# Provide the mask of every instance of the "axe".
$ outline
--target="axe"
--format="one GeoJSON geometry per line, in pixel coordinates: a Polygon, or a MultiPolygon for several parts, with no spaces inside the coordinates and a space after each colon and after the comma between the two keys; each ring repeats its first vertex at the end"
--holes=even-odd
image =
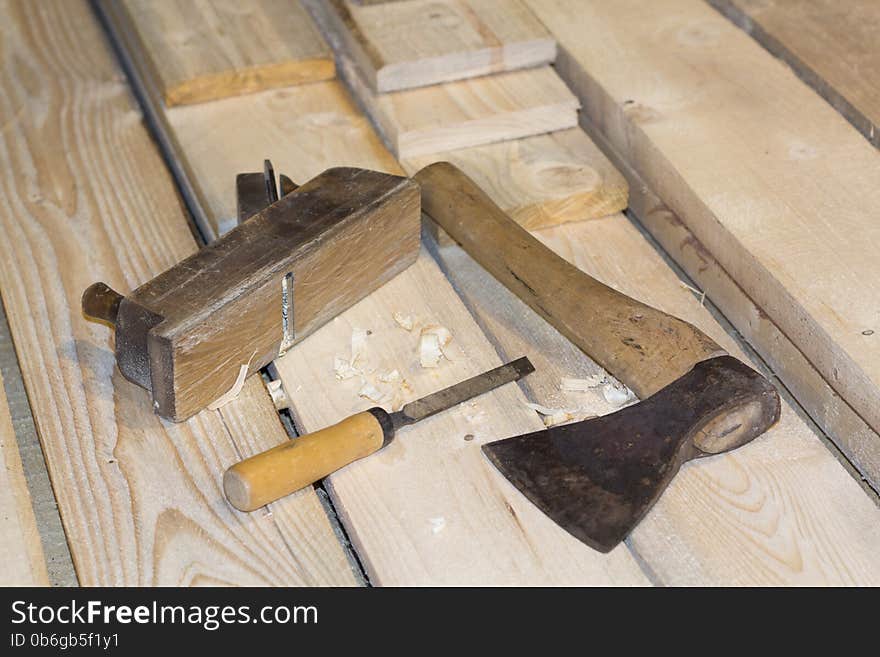
{"type": "Polygon", "coordinates": [[[420,184],[423,210],[489,272],[566,337],[628,387],[643,401],[605,416],[551,428],[486,444],[482,449],[489,459],[527,498],[564,529],[594,549],[607,553],[629,534],[657,500],[685,461],[736,449],[759,436],[778,420],[781,405],[776,390],[764,377],[723,350],[695,326],[631,298],[594,279],[547,248],[505,214],[473,181],[451,164],[442,161],[422,169],[413,177],[420,184]]]}

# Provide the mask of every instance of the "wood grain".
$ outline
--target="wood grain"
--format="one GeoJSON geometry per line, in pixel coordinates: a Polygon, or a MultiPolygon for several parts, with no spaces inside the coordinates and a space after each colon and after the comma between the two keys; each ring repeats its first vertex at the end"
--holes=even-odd
{"type": "Polygon", "coordinates": [[[336,74],[331,52],[298,0],[260,0],[245,4],[231,0],[121,0],[143,44],[153,72],[157,77],[167,106],[195,103],[272,88],[330,79],[336,74]]]}
{"type": "Polygon", "coordinates": [[[336,167],[324,172],[216,240],[126,295],[119,306],[116,337],[118,365],[127,378],[151,391],[155,411],[163,417],[178,422],[207,407],[232,389],[239,377],[253,375],[290,347],[414,262],[419,250],[420,208],[418,186],[407,178],[363,169],[336,167]]]}
{"type": "Polygon", "coordinates": [[[812,87],[836,109],[874,145],[880,147],[880,88],[875,82],[873,72],[880,68],[880,49],[876,48],[880,26],[880,5],[873,0],[850,0],[844,3],[833,0],[707,0],[711,4],[753,37],[770,52],[790,65],[797,75],[812,87]]]}
{"type": "MultiPolygon", "coordinates": [[[[786,402],[780,423],[754,442],[731,453],[686,465],[626,543],[662,585],[752,585],[865,584],[880,580],[880,566],[873,557],[880,540],[880,510],[786,402]]],[[[536,366],[536,372],[522,381],[529,400],[555,408],[575,408],[585,415],[614,412],[598,388],[581,393],[560,390],[561,377],[586,378],[602,370],[495,280],[480,275],[481,268],[457,246],[441,247],[439,254],[445,271],[504,358],[525,352],[536,366]]],[[[534,232],[539,239],[577,266],[630,295],[697,325],[732,354],[744,359],[742,351],[692,293],[683,288],[675,274],[627,218],[619,214],[598,222],[574,223],[534,232]]]]}
{"type": "MultiPolygon", "coordinates": [[[[402,431],[392,446],[331,476],[325,483],[374,584],[464,583],[566,583],[647,584],[647,579],[624,547],[602,557],[575,541],[523,500],[516,501],[517,492],[487,464],[478,450],[481,441],[543,425],[511,386],[482,399],[477,407],[464,407],[402,431]],[[436,449],[450,440],[454,450],[436,449]],[[463,440],[469,433],[479,436],[474,441],[463,440]]],[[[315,431],[376,403],[358,396],[360,380],[337,381],[333,367],[334,355],[349,357],[352,327],[371,329],[370,344],[381,350],[369,362],[378,371],[396,368],[409,383],[410,400],[501,363],[431,258],[423,253],[416,264],[306,339],[276,363],[298,427],[302,432],[315,431]],[[396,309],[447,325],[470,359],[461,357],[434,370],[419,367],[418,337],[401,329],[391,317],[396,309]]],[[[335,163],[355,159],[359,166],[399,172],[398,165],[378,141],[338,83],[322,83],[170,110],[169,118],[183,147],[181,155],[207,184],[210,213],[216,217],[235,217],[236,199],[216,181],[233,181],[235,173],[270,156],[277,167],[298,182],[335,163]],[[290,129],[293,121],[304,129],[290,129]]]]}
{"type": "Polygon", "coordinates": [[[575,128],[505,142],[405,159],[400,163],[409,175],[434,162],[447,161],[455,165],[471,178],[517,223],[530,230],[569,222],[599,218],[622,211],[628,205],[628,185],[624,178],[581,129],[575,128]]]}
{"type": "Polygon", "coordinates": [[[642,398],[651,396],[686,374],[700,361],[723,355],[722,348],[693,326],[646,304],[620,294],[617,290],[588,275],[548,249],[503,213],[476,184],[448,163],[437,163],[419,172],[415,178],[422,190],[423,210],[492,275],[570,340],[642,398]]]}
{"type": "Polygon", "coordinates": [[[681,219],[651,191],[641,178],[615,151],[606,140],[585,117],[581,117],[581,124],[610,157],[629,182],[630,194],[630,211],[715,305],[720,309],[741,335],[761,356],[773,371],[792,393],[814,422],[832,439],[862,476],[876,487],[880,487],[880,438],[839,394],[825,381],[817,370],[729,275],[718,262],[693,235],[681,219]]]}
{"type": "Polygon", "coordinates": [[[276,504],[265,514],[238,515],[224,502],[219,483],[224,469],[239,458],[282,441],[285,435],[269,397],[256,378],[248,382],[239,398],[218,412],[206,411],[179,425],[164,423],[152,413],[147,392],[124,380],[114,365],[110,328],[86,321],[79,311],[80,294],[91,281],[104,279],[125,293],[196,249],[170,179],[147,133],[97,23],[85,2],[62,1],[35,3],[5,0],[2,4],[0,99],[0,164],[0,224],[7,239],[0,240],[0,284],[24,379],[81,585],[290,584],[355,584],[352,573],[314,490],[276,504]]]}
{"type": "Polygon", "coordinates": [[[531,7],[560,41],[558,68],[585,102],[585,112],[612,144],[762,310],[875,432],[880,428],[880,352],[875,343],[880,335],[880,300],[874,291],[880,284],[880,266],[871,245],[880,240],[880,225],[875,216],[880,204],[880,155],[838,114],[780,63],[705,3],[687,0],[664,0],[653,3],[620,2],[611,7],[603,3],[556,0],[528,0],[531,7]],[[627,42],[626,57],[619,56],[623,42],[627,42]]]}
{"type": "Polygon", "coordinates": [[[550,67],[523,70],[380,95],[373,93],[344,54],[336,58],[341,73],[382,134],[386,144],[399,159],[403,159],[561,130],[576,126],[579,103],[550,67]]]}
{"type": "Polygon", "coordinates": [[[555,43],[543,26],[520,0],[410,0],[363,7],[346,0],[308,1],[308,6],[337,31],[373,91],[379,93],[402,90],[552,63],[555,56],[555,43]]]}
{"type": "MultiPolygon", "coordinates": [[[[631,556],[623,545],[604,556],[592,550],[563,531],[521,496],[479,452],[482,443],[544,426],[535,413],[526,407],[520,388],[511,384],[443,413],[401,430],[392,444],[368,458],[358,461],[330,476],[325,483],[372,582],[381,585],[445,585],[629,584],[648,583],[631,556]]],[[[424,252],[417,263],[276,361],[298,426],[309,432],[376,404],[358,396],[359,380],[337,381],[332,366],[335,355],[347,356],[353,327],[368,329],[367,363],[380,372],[396,369],[409,384],[405,402],[492,368],[502,363],[429,255],[424,252]],[[420,318],[422,324],[441,323],[454,335],[448,348],[450,359],[437,368],[422,368],[418,359],[418,329],[411,333],[401,328],[392,317],[394,311],[420,318]]]]}
{"type": "Polygon", "coordinates": [[[2,378],[0,378],[0,564],[0,586],[49,586],[49,579],[44,554],[29,491],[23,469],[2,378]]]}

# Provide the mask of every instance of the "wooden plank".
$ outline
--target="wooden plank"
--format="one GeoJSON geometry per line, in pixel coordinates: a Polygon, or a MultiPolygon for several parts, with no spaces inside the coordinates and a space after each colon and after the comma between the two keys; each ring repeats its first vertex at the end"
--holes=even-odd
{"type": "Polygon", "coordinates": [[[521,139],[402,160],[401,164],[409,176],[433,162],[448,161],[456,165],[483,188],[495,202],[520,224],[530,229],[602,217],[621,211],[628,206],[628,185],[624,178],[581,129],[576,128],[521,139]]]}
{"type": "MultiPolygon", "coordinates": [[[[589,549],[546,518],[505,480],[481,454],[479,446],[487,441],[543,427],[515,385],[510,385],[405,429],[389,447],[330,476],[324,482],[373,583],[384,585],[440,585],[631,584],[648,583],[630,553],[621,545],[606,556],[589,549]]],[[[369,329],[366,360],[378,373],[396,369],[409,384],[404,399],[413,399],[500,364],[499,359],[431,257],[425,253],[415,265],[293,349],[275,364],[292,403],[297,425],[310,432],[375,404],[357,395],[362,383],[356,379],[337,381],[332,366],[335,356],[347,357],[353,328],[369,329]],[[418,329],[408,333],[392,319],[395,311],[447,327],[454,337],[448,349],[450,360],[433,369],[421,368],[418,355],[418,329]]]]}
{"type": "Polygon", "coordinates": [[[519,0],[410,0],[363,7],[346,0],[319,1],[309,5],[312,10],[320,13],[335,28],[373,91],[379,93],[402,90],[552,63],[555,56],[555,43],[543,26],[519,0]]]}
{"type": "Polygon", "coordinates": [[[171,105],[195,103],[272,88],[330,79],[336,74],[331,52],[298,0],[259,0],[244,5],[233,0],[123,0],[121,9],[128,12],[141,40],[166,104],[171,105]]]}
{"type": "Polygon", "coordinates": [[[557,67],[584,102],[586,114],[657,195],[679,216],[710,253],[875,433],[880,425],[880,352],[874,343],[880,338],[880,301],[874,291],[880,284],[880,265],[870,245],[880,240],[880,227],[875,216],[880,204],[880,154],[783,65],[704,3],[688,0],[663,0],[647,5],[628,1],[613,4],[559,0],[527,0],[561,44],[557,67]]]}
{"type": "MultiPolygon", "coordinates": [[[[587,549],[516,497],[516,492],[481,458],[478,446],[484,440],[542,425],[512,388],[480,401],[481,416],[472,406],[408,429],[395,446],[345,469],[325,482],[374,584],[460,583],[598,583],[643,584],[648,582],[625,548],[605,557],[587,549]],[[456,436],[453,453],[436,447],[456,436]],[[469,408],[476,417],[477,425],[463,417],[469,408]],[[480,435],[473,441],[462,440],[468,432],[480,435]]],[[[407,379],[415,396],[500,363],[432,260],[423,254],[416,264],[295,347],[276,363],[299,429],[310,432],[339,420],[345,414],[375,404],[358,396],[358,380],[337,381],[333,368],[334,355],[347,356],[353,326],[371,329],[370,344],[381,344],[383,357],[407,379]],[[473,360],[462,359],[438,370],[422,370],[413,345],[414,336],[398,328],[391,316],[395,309],[440,321],[452,331],[473,360]]],[[[361,166],[399,170],[336,82],[306,86],[171,110],[169,118],[185,151],[180,154],[203,181],[232,180],[242,161],[271,156],[277,167],[301,182],[322,168],[357,154],[361,166]],[[303,131],[290,129],[292,116],[316,134],[314,142],[303,138],[303,131]],[[234,135],[235,139],[211,139],[198,127],[210,124],[214,135],[234,135]]],[[[228,218],[235,214],[235,198],[218,187],[209,193],[211,212],[228,218]]]]}
{"type": "Polygon", "coordinates": [[[3,381],[0,376],[0,565],[0,586],[49,586],[49,579],[46,564],[34,513],[8,406],[3,381]]]}
{"type": "MultiPolygon", "coordinates": [[[[781,422],[754,442],[730,454],[690,463],[678,474],[661,499],[626,542],[662,585],[723,585],[864,584],[880,581],[880,565],[873,556],[880,545],[880,511],[788,403],[784,403],[781,422]]],[[[603,414],[614,411],[598,389],[585,392],[568,392],[560,390],[561,377],[586,378],[602,370],[500,284],[482,274],[481,268],[456,245],[438,250],[445,271],[504,358],[526,352],[538,369],[522,382],[529,400],[554,408],[578,409],[582,415],[603,414]]],[[[626,217],[617,215],[595,222],[571,223],[533,233],[566,259],[616,288],[697,325],[731,353],[744,359],[742,349],[732,340],[626,217]]]]}
{"type": "Polygon", "coordinates": [[[80,294],[91,281],[105,280],[125,293],[196,249],[167,171],[143,125],[92,13],[84,2],[61,1],[37,3],[3,0],[0,30],[4,64],[0,70],[0,123],[5,127],[0,138],[0,224],[7,239],[0,240],[0,282],[19,359],[80,583],[84,585],[277,584],[355,584],[355,579],[314,490],[270,506],[268,514],[238,515],[224,502],[220,483],[223,470],[242,456],[264,449],[286,436],[270,401],[258,378],[249,379],[240,397],[220,411],[205,411],[184,424],[164,423],[151,412],[148,393],[123,379],[116,368],[109,328],[85,320],[80,311],[80,294]]]}
{"type": "Polygon", "coordinates": [[[739,286],[695,237],[677,215],[651,191],[638,174],[619,156],[605,139],[585,117],[581,117],[581,124],[610,157],[630,183],[629,210],[688,275],[724,314],[748,343],[756,350],[809,414],[812,420],[832,439],[862,476],[876,486],[880,480],[880,438],[839,394],[835,392],[806,358],[739,286]]]}
{"type": "Polygon", "coordinates": [[[221,234],[236,224],[234,177],[236,171],[261,169],[264,158],[271,158],[276,172],[285,173],[298,183],[303,183],[331,166],[354,166],[398,174],[402,172],[396,161],[383,146],[366,119],[356,109],[340,82],[324,82],[276,90],[194,106],[178,107],[167,110],[166,115],[183,160],[193,172],[203,196],[209,223],[221,234]],[[230,126],[223,134],[217,126],[230,126]]]}
{"type": "Polygon", "coordinates": [[[788,63],[798,76],[817,91],[875,146],[880,147],[880,90],[872,72],[880,70],[880,49],[876,48],[880,25],[880,5],[874,0],[850,0],[844,3],[832,0],[707,0],[711,4],[748,33],[773,54],[788,63]]]}
{"type": "Polygon", "coordinates": [[[372,92],[354,67],[344,55],[339,55],[336,60],[341,74],[382,134],[385,142],[398,158],[404,159],[576,127],[579,103],[550,67],[523,70],[380,95],[372,92]]]}

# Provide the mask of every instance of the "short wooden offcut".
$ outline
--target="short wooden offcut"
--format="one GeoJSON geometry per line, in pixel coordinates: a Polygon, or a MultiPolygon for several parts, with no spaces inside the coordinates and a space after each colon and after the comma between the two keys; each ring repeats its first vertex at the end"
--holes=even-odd
{"type": "Polygon", "coordinates": [[[167,105],[191,104],[273,88],[329,79],[336,75],[332,54],[307,13],[297,0],[253,0],[247,3],[225,0],[195,2],[191,0],[120,0],[122,13],[127,14],[148,57],[150,67],[167,105]]]}
{"type": "Polygon", "coordinates": [[[233,388],[243,368],[251,375],[314,330],[383,284],[414,261],[419,251],[420,204],[418,186],[407,178],[361,169],[337,168],[328,170],[226,234],[218,240],[142,286],[121,302],[117,318],[117,362],[125,377],[152,391],[155,411],[175,421],[185,420],[233,388]]]}
{"type": "Polygon", "coordinates": [[[310,0],[309,5],[340,36],[374,92],[395,91],[551,63],[557,54],[555,41],[527,7],[518,0],[411,0],[362,6],[347,0],[310,0]]]}

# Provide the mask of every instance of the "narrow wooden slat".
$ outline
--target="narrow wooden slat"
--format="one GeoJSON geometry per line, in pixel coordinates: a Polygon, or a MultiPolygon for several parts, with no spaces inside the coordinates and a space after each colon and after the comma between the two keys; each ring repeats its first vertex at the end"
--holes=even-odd
{"type": "Polygon", "coordinates": [[[874,72],[880,69],[880,50],[877,45],[880,28],[880,5],[874,0],[771,0],[708,0],[710,4],[726,15],[772,53],[790,65],[796,74],[827,100],[874,145],[880,147],[880,88],[875,81],[874,72]]]}
{"type": "Polygon", "coordinates": [[[560,43],[557,68],[583,100],[586,114],[657,195],[684,221],[693,234],[832,387],[875,432],[880,427],[880,301],[874,291],[880,284],[880,264],[871,245],[880,240],[880,227],[875,216],[880,204],[880,155],[847,122],[777,60],[705,3],[694,0],[661,0],[655,3],[527,0],[560,43]]]}
{"type": "Polygon", "coordinates": [[[433,162],[448,161],[456,165],[479,184],[495,202],[520,224],[530,229],[602,217],[621,211],[628,206],[628,185],[623,177],[581,129],[575,128],[521,139],[402,160],[403,169],[411,175],[433,162]]]}
{"type": "MultiPolygon", "coordinates": [[[[629,547],[663,585],[862,585],[880,581],[880,567],[873,555],[880,546],[880,510],[836,460],[787,402],[780,423],[749,445],[730,454],[690,463],[678,474],[661,499],[628,540],[629,547]]],[[[560,390],[561,378],[587,378],[600,372],[596,365],[496,281],[480,275],[482,269],[456,245],[438,250],[444,269],[499,351],[507,357],[527,353],[538,369],[522,383],[530,400],[552,408],[578,409],[580,415],[605,414],[616,410],[604,400],[600,387],[583,393],[560,390]]],[[[560,255],[619,290],[694,323],[733,354],[744,359],[743,351],[726,333],[625,216],[616,215],[599,222],[584,222],[554,227],[533,233],[560,255]]]]}
{"type": "Polygon", "coordinates": [[[44,555],[28,488],[24,473],[10,414],[2,378],[0,378],[0,586],[49,586],[49,579],[44,555]]]}
{"type": "MultiPolygon", "coordinates": [[[[580,129],[564,129],[576,115],[571,106],[540,109],[523,114],[518,110],[568,94],[558,89],[558,77],[547,68],[433,86],[400,93],[375,95],[347,54],[351,48],[345,42],[351,32],[326,3],[310,3],[311,8],[336,51],[346,82],[380,131],[387,146],[397,154],[405,171],[411,174],[431,162],[450,160],[478,179],[497,202],[521,222],[529,226],[555,225],[577,217],[604,216],[626,207],[626,183],[580,129]],[[401,149],[399,135],[407,132],[415,121],[420,137],[411,153],[401,149]],[[540,80],[554,90],[549,96],[535,87],[540,80]],[[544,117],[533,123],[525,117],[544,117]]],[[[430,53],[431,45],[413,41],[409,49],[413,56],[430,53]]]]}
{"type": "Polygon", "coordinates": [[[308,14],[297,0],[259,0],[245,4],[231,0],[123,0],[122,10],[128,12],[145,49],[145,54],[162,90],[165,103],[172,105],[195,103],[277,87],[329,79],[336,74],[330,50],[319,34],[308,14]]]}
{"type": "Polygon", "coordinates": [[[93,280],[104,280],[125,293],[196,249],[170,179],[144,127],[94,16],[84,2],[62,1],[35,3],[5,0],[2,4],[0,75],[0,167],[5,172],[0,181],[0,285],[19,359],[80,583],[84,585],[151,584],[354,584],[355,579],[315,492],[308,491],[270,507],[272,513],[247,516],[233,512],[223,499],[220,482],[224,468],[242,456],[276,443],[286,435],[258,378],[249,380],[238,400],[218,412],[206,411],[183,424],[164,423],[152,413],[147,392],[124,380],[116,369],[110,329],[85,320],[80,311],[80,294],[93,280]]]}
{"type": "Polygon", "coordinates": [[[340,36],[374,92],[384,93],[551,63],[555,57],[555,43],[543,26],[519,0],[410,0],[361,8],[348,0],[320,0],[309,5],[338,28],[340,36]]]}
{"type": "Polygon", "coordinates": [[[423,88],[378,95],[371,90],[345,55],[337,55],[337,65],[353,92],[382,133],[386,143],[398,158],[403,159],[561,130],[576,126],[579,103],[549,66],[448,83],[423,88]]]}

